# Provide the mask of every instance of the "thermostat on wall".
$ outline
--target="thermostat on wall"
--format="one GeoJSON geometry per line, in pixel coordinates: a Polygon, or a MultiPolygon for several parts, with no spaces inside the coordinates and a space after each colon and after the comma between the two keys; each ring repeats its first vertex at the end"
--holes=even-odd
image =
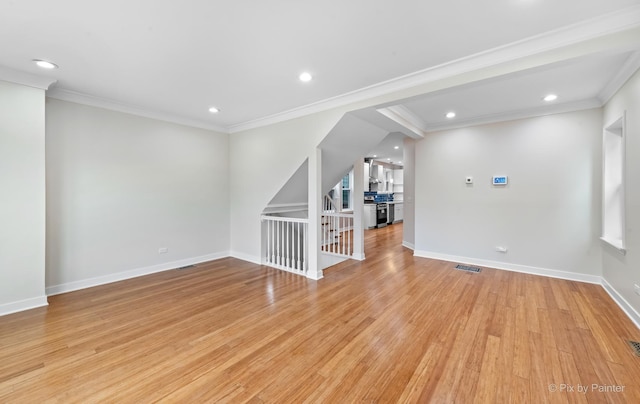
{"type": "Polygon", "coordinates": [[[492,179],[492,184],[495,185],[507,185],[508,181],[508,176],[493,176],[492,179]]]}

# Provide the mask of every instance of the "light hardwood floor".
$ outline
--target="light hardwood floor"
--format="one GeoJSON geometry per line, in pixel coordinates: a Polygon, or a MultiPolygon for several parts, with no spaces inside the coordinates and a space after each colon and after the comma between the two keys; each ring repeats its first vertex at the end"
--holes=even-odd
{"type": "Polygon", "coordinates": [[[367,261],[344,263],[327,271],[319,282],[231,258],[51,297],[50,306],[0,318],[0,403],[79,402],[201,402],[340,403],[365,402],[502,403],[585,402],[640,403],[640,358],[633,356],[626,339],[640,340],[640,333],[600,286],[490,269],[474,274],[456,270],[453,263],[412,257],[411,251],[401,246],[401,224],[365,232],[367,261]],[[619,392],[597,392],[600,388],[624,390],[619,392]]]}

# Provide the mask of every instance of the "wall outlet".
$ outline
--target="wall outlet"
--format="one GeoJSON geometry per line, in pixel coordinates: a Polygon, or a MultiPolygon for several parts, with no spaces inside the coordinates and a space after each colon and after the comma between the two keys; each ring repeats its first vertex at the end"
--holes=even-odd
{"type": "Polygon", "coordinates": [[[640,285],[638,284],[634,284],[634,290],[636,294],[640,295],[640,285]]]}
{"type": "Polygon", "coordinates": [[[168,253],[168,248],[166,247],[161,247],[160,249],[159,247],[158,253],[160,254],[164,254],[168,253]]]}
{"type": "Polygon", "coordinates": [[[506,253],[508,251],[507,247],[500,246],[496,246],[495,249],[497,252],[506,253]]]}
{"type": "Polygon", "coordinates": [[[467,176],[465,179],[465,183],[468,184],[473,184],[473,177],[471,176],[467,176]]]}

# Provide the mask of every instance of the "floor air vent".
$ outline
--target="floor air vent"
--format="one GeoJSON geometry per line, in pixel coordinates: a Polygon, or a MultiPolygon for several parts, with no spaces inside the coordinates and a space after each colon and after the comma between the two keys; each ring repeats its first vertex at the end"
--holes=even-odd
{"type": "Polygon", "coordinates": [[[630,345],[636,356],[640,357],[640,342],[639,342],[628,340],[628,344],[630,345]]]}
{"type": "Polygon", "coordinates": [[[481,268],[472,266],[462,265],[460,264],[455,267],[456,269],[465,271],[479,273],[481,270],[481,268]]]}
{"type": "Polygon", "coordinates": [[[188,265],[186,266],[185,266],[177,268],[178,270],[182,270],[187,269],[194,268],[197,266],[195,265],[188,265]]]}

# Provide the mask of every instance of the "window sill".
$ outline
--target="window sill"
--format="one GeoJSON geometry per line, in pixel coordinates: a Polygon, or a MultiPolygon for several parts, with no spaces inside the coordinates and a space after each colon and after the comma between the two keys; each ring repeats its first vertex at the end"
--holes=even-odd
{"type": "Polygon", "coordinates": [[[622,241],[623,240],[616,240],[603,237],[600,237],[600,240],[614,248],[620,253],[624,256],[626,254],[626,250],[622,241]]]}

